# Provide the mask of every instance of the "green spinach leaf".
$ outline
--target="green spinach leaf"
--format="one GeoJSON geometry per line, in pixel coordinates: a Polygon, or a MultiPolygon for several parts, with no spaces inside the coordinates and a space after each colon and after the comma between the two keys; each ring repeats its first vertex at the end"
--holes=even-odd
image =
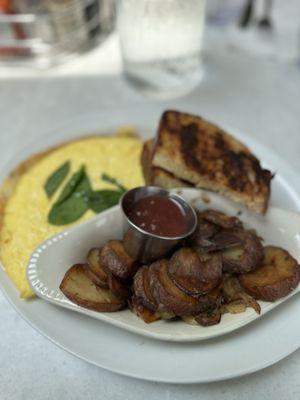
{"type": "Polygon", "coordinates": [[[48,221],[53,225],[60,226],[69,224],[81,218],[88,209],[88,205],[86,201],[81,197],[73,195],[67,199],[63,202],[54,205],[50,212],[48,216],[48,221]]]}
{"type": "Polygon", "coordinates": [[[102,180],[110,183],[116,186],[120,191],[125,192],[127,189],[114,178],[109,176],[108,174],[104,173],[101,176],[101,178],[102,180]]]}
{"type": "Polygon", "coordinates": [[[71,162],[67,161],[62,165],[49,176],[44,186],[45,191],[49,199],[50,198],[51,198],[59,187],[68,174],[70,170],[70,163],[71,162]]]}
{"type": "Polygon", "coordinates": [[[90,193],[88,197],[88,205],[90,209],[96,213],[99,213],[115,205],[117,205],[123,193],[122,191],[106,190],[98,190],[100,191],[95,191],[90,193]]]}

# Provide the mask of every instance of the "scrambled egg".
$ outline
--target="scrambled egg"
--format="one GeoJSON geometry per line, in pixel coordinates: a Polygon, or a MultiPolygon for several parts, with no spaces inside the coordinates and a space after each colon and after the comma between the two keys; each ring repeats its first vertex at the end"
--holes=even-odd
{"type": "MultiPolygon", "coordinates": [[[[144,184],[139,160],[143,142],[136,138],[123,135],[116,137],[96,137],[83,139],[64,145],[47,155],[39,161],[21,177],[13,194],[6,205],[0,243],[0,257],[6,271],[20,292],[21,297],[28,298],[33,296],[26,279],[26,266],[32,251],[43,241],[67,227],[51,226],[47,220],[48,213],[60,192],[61,187],[50,202],[44,190],[44,185],[49,175],[62,165],[65,161],[70,160],[71,170],[65,181],[84,164],[90,178],[93,189],[115,188],[108,183],[101,181],[100,176],[104,172],[117,179],[124,186],[129,189],[144,184]]],[[[92,211],[87,211],[83,217],[77,223],[86,220],[95,215],[92,211]]]]}

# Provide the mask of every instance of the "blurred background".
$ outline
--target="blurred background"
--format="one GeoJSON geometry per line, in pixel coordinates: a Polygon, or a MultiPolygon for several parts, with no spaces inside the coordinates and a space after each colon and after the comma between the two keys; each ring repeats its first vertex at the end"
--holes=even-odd
{"type": "Polygon", "coordinates": [[[9,77],[79,75],[118,74],[122,73],[129,84],[146,95],[156,98],[167,98],[178,97],[194,89],[205,79],[207,57],[221,47],[227,51],[244,53],[256,58],[260,58],[299,65],[300,53],[300,5],[298,0],[281,1],[276,0],[117,0],[0,0],[0,79],[9,77]]]}

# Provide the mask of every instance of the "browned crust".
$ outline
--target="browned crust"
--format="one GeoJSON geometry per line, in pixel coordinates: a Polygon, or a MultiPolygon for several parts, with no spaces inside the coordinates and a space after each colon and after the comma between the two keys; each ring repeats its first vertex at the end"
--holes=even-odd
{"type": "MultiPolygon", "coordinates": [[[[60,289],[69,300],[80,306],[94,311],[101,312],[113,312],[124,308],[125,303],[121,301],[104,302],[100,303],[101,302],[96,302],[84,299],[77,293],[68,290],[66,286],[70,275],[77,272],[77,269],[86,274],[86,270],[85,265],[81,264],[76,264],[69,269],[66,273],[60,285],[60,289]]],[[[102,291],[99,287],[97,290],[102,291]]]]}
{"type": "Polygon", "coordinates": [[[138,270],[134,277],[133,288],[134,296],[138,299],[139,299],[143,306],[149,309],[149,310],[156,311],[157,309],[157,304],[151,293],[149,285],[149,278],[147,274],[152,271],[150,271],[149,267],[145,266],[144,266],[138,270]]]}
{"type": "MultiPolygon", "coordinates": [[[[278,280],[269,284],[265,284],[261,285],[257,284],[250,284],[247,274],[239,276],[239,281],[244,290],[250,295],[256,299],[265,301],[272,302],[286,296],[296,288],[299,283],[300,279],[300,267],[296,260],[289,254],[286,250],[272,246],[268,246],[267,249],[279,249],[284,254],[285,254],[288,260],[293,262],[293,269],[289,276],[281,279],[278,276],[278,280]]],[[[257,272],[255,270],[248,275],[253,275],[257,272]]],[[[274,275],[275,273],[276,266],[275,264],[274,271],[274,275]]],[[[277,268],[281,268],[278,265],[277,268]]]]}
{"type": "Polygon", "coordinates": [[[243,242],[239,245],[243,250],[242,256],[240,260],[233,260],[229,258],[225,255],[221,253],[223,262],[223,271],[234,274],[234,273],[239,274],[247,273],[255,269],[262,262],[264,254],[264,249],[260,239],[257,235],[250,231],[240,231],[240,236],[243,242]]]}
{"type": "Polygon", "coordinates": [[[129,256],[125,250],[122,242],[118,240],[109,240],[103,247],[101,252],[100,261],[103,266],[104,270],[109,274],[110,273],[121,280],[127,280],[132,278],[137,270],[139,265],[133,258],[129,256]]]}
{"type": "Polygon", "coordinates": [[[211,301],[206,297],[196,299],[181,291],[168,277],[167,270],[168,264],[167,260],[162,260],[154,264],[149,268],[153,268],[152,284],[151,288],[158,304],[163,306],[167,312],[171,312],[178,316],[195,315],[207,309],[211,301]]]}
{"type": "Polygon", "coordinates": [[[87,262],[88,266],[91,271],[102,283],[107,285],[108,277],[102,266],[100,261],[101,249],[99,248],[92,248],[88,253],[87,258],[87,262]]]}
{"type": "Polygon", "coordinates": [[[206,261],[202,261],[194,249],[183,247],[175,252],[169,261],[167,271],[170,278],[177,287],[184,292],[189,295],[196,298],[200,295],[206,294],[210,292],[219,285],[222,279],[222,265],[221,258],[215,255],[210,257],[206,261]]]}
{"type": "Polygon", "coordinates": [[[271,172],[262,168],[257,158],[251,153],[247,147],[216,125],[205,120],[200,117],[175,111],[166,111],[162,116],[158,131],[158,135],[153,154],[153,165],[172,173],[177,177],[188,181],[196,186],[216,191],[227,196],[233,200],[244,204],[256,211],[262,213],[266,211],[270,194],[270,182],[272,178],[271,172]]]}
{"type": "Polygon", "coordinates": [[[97,286],[104,289],[108,289],[109,287],[108,283],[102,280],[91,270],[89,266],[88,267],[86,270],[87,275],[88,274],[90,278],[96,286],[97,286]]]}
{"type": "Polygon", "coordinates": [[[111,292],[117,297],[123,300],[127,300],[130,296],[131,293],[129,287],[125,285],[116,278],[111,274],[109,274],[108,277],[108,285],[111,292]]]}
{"type": "Polygon", "coordinates": [[[155,139],[151,139],[144,142],[143,149],[141,155],[141,163],[143,174],[145,181],[146,185],[152,185],[168,189],[180,187],[192,187],[191,183],[178,178],[173,174],[161,168],[153,166],[152,162],[154,145],[155,145],[155,139]]]}
{"type": "Polygon", "coordinates": [[[132,297],[128,303],[130,310],[140,318],[146,323],[148,324],[157,321],[161,319],[161,316],[153,311],[144,306],[144,305],[141,300],[141,299],[134,296],[132,296],[132,297]]]}

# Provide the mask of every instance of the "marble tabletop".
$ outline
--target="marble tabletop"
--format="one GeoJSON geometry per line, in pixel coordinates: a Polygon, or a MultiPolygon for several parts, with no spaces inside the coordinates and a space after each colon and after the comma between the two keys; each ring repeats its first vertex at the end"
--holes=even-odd
{"type": "MultiPolygon", "coordinates": [[[[300,355],[299,350],[277,364],[262,371],[237,379],[216,383],[184,386],[144,382],[116,375],[82,361],[58,348],[34,331],[14,310],[0,292],[1,339],[0,344],[0,400],[55,399],[129,399],[136,400],[145,398],[171,400],[182,399],[239,400],[262,399],[287,400],[300,398],[300,355]]],[[[195,91],[183,99],[161,103],[162,108],[172,107],[191,108],[219,123],[232,126],[254,137],[286,159],[294,169],[300,170],[300,69],[296,64],[263,60],[233,52],[220,45],[206,51],[204,59],[206,72],[203,82],[195,91]]],[[[52,124],[69,120],[75,114],[90,112],[131,105],[150,106],[152,102],[126,86],[119,75],[103,77],[96,73],[90,76],[78,74],[67,77],[44,77],[39,76],[15,79],[6,77],[0,81],[0,153],[1,163],[9,159],[27,141],[42,137],[52,124]]]]}

